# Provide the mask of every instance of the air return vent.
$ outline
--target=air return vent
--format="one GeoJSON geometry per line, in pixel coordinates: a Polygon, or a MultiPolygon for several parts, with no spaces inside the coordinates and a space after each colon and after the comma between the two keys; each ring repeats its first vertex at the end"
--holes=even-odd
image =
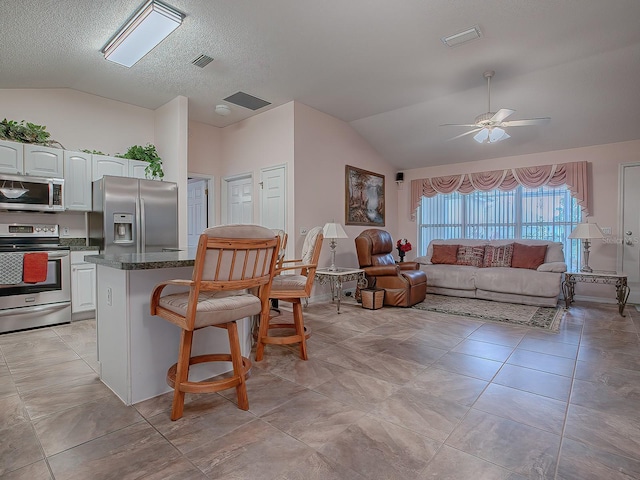
{"type": "Polygon", "coordinates": [[[256,110],[264,107],[272,103],[266,101],[243,92],[238,92],[224,99],[225,101],[247,108],[252,110],[256,110]]]}
{"type": "Polygon", "coordinates": [[[191,62],[192,64],[201,68],[203,68],[213,61],[213,58],[203,54],[201,54],[195,59],[191,62]]]}

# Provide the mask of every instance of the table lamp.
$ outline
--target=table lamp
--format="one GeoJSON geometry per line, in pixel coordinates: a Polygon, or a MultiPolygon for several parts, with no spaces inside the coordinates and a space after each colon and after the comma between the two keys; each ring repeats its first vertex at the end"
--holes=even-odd
{"type": "Polygon", "coordinates": [[[335,251],[337,243],[336,239],[344,238],[348,238],[348,237],[342,226],[338,223],[334,223],[326,223],[323,228],[323,234],[324,238],[330,239],[331,259],[331,266],[327,269],[330,271],[336,271],[337,269],[335,265],[335,251]]]}
{"type": "Polygon", "coordinates": [[[604,238],[604,235],[599,227],[596,223],[579,223],[569,235],[568,238],[575,239],[581,239],[583,242],[583,265],[580,271],[590,273],[594,270],[588,265],[589,257],[590,239],[604,238]]]}

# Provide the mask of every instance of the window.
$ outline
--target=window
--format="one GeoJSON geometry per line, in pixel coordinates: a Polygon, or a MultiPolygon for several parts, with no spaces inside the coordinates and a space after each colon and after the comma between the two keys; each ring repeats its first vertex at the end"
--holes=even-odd
{"type": "Polygon", "coordinates": [[[429,242],[433,239],[464,238],[471,239],[537,239],[563,242],[564,246],[565,260],[570,270],[578,271],[580,247],[579,242],[566,238],[581,219],[581,209],[566,187],[553,188],[543,187],[537,189],[526,189],[521,186],[511,191],[492,190],[487,192],[475,191],[467,195],[456,193],[422,198],[419,215],[420,222],[418,227],[419,255],[425,255],[429,242]]]}

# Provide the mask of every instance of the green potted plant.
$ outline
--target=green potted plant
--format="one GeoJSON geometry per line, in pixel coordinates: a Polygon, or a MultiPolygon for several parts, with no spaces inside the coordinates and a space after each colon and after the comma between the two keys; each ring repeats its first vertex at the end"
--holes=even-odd
{"type": "Polygon", "coordinates": [[[153,144],[148,144],[144,146],[135,145],[130,147],[126,153],[122,155],[117,155],[118,157],[149,162],[145,169],[145,177],[153,179],[161,179],[165,176],[162,167],[162,159],[158,154],[156,148],[153,144]]]}
{"type": "Polygon", "coordinates": [[[0,140],[6,140],[30,144],[35,144],[47,146],[57,146],[64,148],[60,143],[54,140],[50,139],[50,133],[46,131],[46,126],[38,125],[22,120],[19,122],[5,119],[0,122],[0,140]]]}

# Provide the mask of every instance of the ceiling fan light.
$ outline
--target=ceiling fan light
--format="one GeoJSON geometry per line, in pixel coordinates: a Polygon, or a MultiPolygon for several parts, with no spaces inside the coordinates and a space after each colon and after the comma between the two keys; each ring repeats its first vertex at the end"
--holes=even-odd
{"type": "Polygon", "coordinates": [[[488,135],[488,143],[495,143],[506,139],[510,137],[505,131],[505,130],[499,127],[495,127],[490,130],[490,131],[488,135]]]}
{"type": "Polygon", "coordinates": [[[481,130],[473,137],[476,142],[481,143],[485,143],[489,138],[489,133],[488,129],[484,128],[481,130]]]}

